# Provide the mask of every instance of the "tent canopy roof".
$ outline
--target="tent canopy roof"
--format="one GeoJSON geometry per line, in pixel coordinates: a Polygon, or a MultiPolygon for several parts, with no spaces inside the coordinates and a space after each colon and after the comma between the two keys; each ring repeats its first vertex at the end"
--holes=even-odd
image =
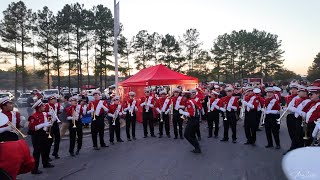
{"type": "Polygon", "coordinates": [[[154,66],[140,70],[138,73],[131,77],[119,83],[119,85],[124,87],[133,86],[148,86],[161,85],[182,84],[197,84],[199,79],[192,77],[176,72],[161,64],[158,65],[154,66]]]}

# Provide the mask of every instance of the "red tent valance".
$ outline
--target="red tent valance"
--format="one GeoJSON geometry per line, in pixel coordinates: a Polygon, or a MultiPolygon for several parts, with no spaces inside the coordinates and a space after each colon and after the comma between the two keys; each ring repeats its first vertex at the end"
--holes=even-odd
{"type": "Polygon", "coordinates": [[[131,77],[126,80],[119,83],[119,86],[125,87],[134,86],[149,86],[162,85],[183,84],[197,84],[199,79],[192,77],[176,72],[161,64],[159,65],[158,65],[143,69],[138,72],[138,73],[131,77]]]}

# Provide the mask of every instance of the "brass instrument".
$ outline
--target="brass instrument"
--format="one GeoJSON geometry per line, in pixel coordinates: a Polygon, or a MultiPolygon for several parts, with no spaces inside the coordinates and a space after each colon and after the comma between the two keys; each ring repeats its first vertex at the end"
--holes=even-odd
{"type": "Polygon", "coordinates": [[[96,119],[95,111],[93,103],[91,107],[91,108],[93,111],[91,115],[93,117],[93,121],[97,120],[96,119]]]}
{"type": "Polygon", "coordinates": [[[76,122],[76,112],[73,108],[73,112],[72,119],[73,127],[71,128],[77,128],[76,125],[75,120],[76,122]]]}
{"type": "Polygon", "coordinates": [[[0,126],[7,125],[11,127],[12,127],[15,132],[14,133],[18,134],[16,135],[21,135],[22,138],[26,138],[27,136],[24,134],[10,122],[9,119],[3,119],[5,118],[1,119],[0,120],[0,126]]]}
{"type": "Polygon", "coordinates": [[[241,109],[240,113],[239,118],[243,120],[245,117],[245,106],[243,102],[245,101],[243,96],[241,109]]]}
{"type": "Polygon", "coordinates": [[[210,107],[210,97],[208,97],[207,107],[208,111],[209,114],[211,108],[210,107]]]}
{"type": "Polygon", "coordinates": [[[303,118],[302,122],[304,133],[305,133],[303,139],[306,140],[310,139],[310,137],[308,137],[308,130],[306,120],[307,119],[303,118]]]}
{"type": "MultiPolygon", "coordinates": [[[[118,110],[118,106],[114,114],[113,121],[112,125],[115,125],[115,122],[118,116],[119,112],[121,108],[118,110]]],[[[119,105],[118,105],[119,106],[119,105]]]]}
{"type": "Polygon", "coordinates": [[[147,107],[148,99],[150,98],[146,98],[145,103],[145,109],[146,111],[144,112],[149,112],[149,108],[147,108],[148,106],[147,107]]]}
{"type": "MultiPolygon", "coordinates": [[[[47,132],[49,140],[50,139],[52,139],[51,132],[51,127],[50,125],[48,132],[47,132]]],[[[52,122],[52,118],[50,117],[48,117],[48,119],[52,124],[51,120],[52,122]]]]}
{"type": "MultiPolygon", "coordinates": [[[[279,119],[277,119],[278,124],[280,124],[281,120],[286,114],[289,108],[288,106],[286,109],[282,114],[279,119]]],[[[291,106],[290,105],[290,107],[291,107],[291,106]]]]}
{"type": "Polygon", "coordinates": [[[49,108],[52,113],[52,116],[54,116],[58,123],[61,123],[60,119],[59,119],[55,110],[49,105],[49,108]]]}

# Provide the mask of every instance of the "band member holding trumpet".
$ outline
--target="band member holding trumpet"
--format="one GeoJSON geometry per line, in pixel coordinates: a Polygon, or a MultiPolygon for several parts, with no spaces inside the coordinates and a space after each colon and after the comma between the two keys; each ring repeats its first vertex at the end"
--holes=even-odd
{"type": "Polygon", "coordinates": [[[124,112],[126,115],[125,120],[126,118],[126,130],[127,140],[131,142],[130,129],[132,125],[132,132],[131,130],[133,140],[136,140],[135,132],[136,124],[136,113],[138,110],[137,106],[137,102],[135,99],[136,92],[129,92],[129,98],[126,102],[125,100],[123,107],[124,107],[124,112]]]}
{"type": "Polygon", "coordinates": [[[78,155],[80,151],[82,146],[83,132],[82,124],[81,120],[82,114],[83,116],[86,112],[86,108],[82,106],[77,104],[78,100],[79,99],[75,96],[74,96],[69,99],[71,106],[66,109],[67,119],[70,123],[69,124],[69,139],[70,141],[69,152],[71,156],[75,156],[74,151],[75,144],[77,138],[77,148],[76,155],[78,155]]]}
{"type": "Polygon", "coordinates": [[[199,108],[198,109],[200,116],[200,117],[197,130],[196,129],[196,134],[198,138],[199,141],[201,141],[200,123],[201,117],[202,103],[204,96],[203,98],[203,94],[202,91],[198,88],[194,89],[192,89],[190,90],[191,94],[191,98],[194,100],[195,100],[196,103],[199,108]]]}
{"type": "Polygon", "coordinates": [[[306,124],[307,125],[306,130],[308,132],[305,132],[308,138],[309,136],[310,138],[306,140],[306,146],[310,146],[313,140],[313,136],[312,135],[313,131],[315,128],[315,122],[316,122],[320,121],[320,87],[310,86],[309,88],[308,86],[309,96],[311,101],[305,106],[301,112],[302,118],[305,118],[306,124]]]}
{"type": "Polygon", "coordinates": [[[182,127],[183,123],[183,119],[181,119],[181,115],[179,113],[179,109],[184,109],[185,107],[185,102],[182,96],[180,96],[181,90],[178,88],[174,88],[173,91],[173,96],[171,99],[171,107],[173,110],[173,126],[175,138],[173,139],[177,139],[178,138],[178,134],[180,135],[180,139],[183,139],[183,135],[182,132],[183,128],[182,127]],[[179,134],[178,131],[177,126],[178,128],[179,126],[179,134]]]}
{"type": "Polygon", "coordinates": [[[253,90],[253,91],[259,102],[258,103],[257,112],[256,125],[256,129],[257,131],[261,131],[260,127],[260,123],[262,123],[261,120],[262,120],[261,118],[262,114],[262,110],[264,107],[264,99],[261,94],[261,90],[260,88],[256,88],[254,89],[253,90]]]}
{"type": "Polygon", "coordinates": [[[143,124],[144,134],[144,138],[147,138],[148,134],[148,132],[147,127],[149,123],[149,126],[151,137],[156,137],[154,134],[154,125],[153,114],[153,110],[155,102],[155,98],[149,93],[151,93],[151,89],[149,88],[145,88],[145,97],[142,97],[140,103],[140,105],[143,109],[143,124]]]}
{"type": "Polygon", "coordinates": [[[291,141],[295,140],[294,139],[295,134],[296,130],[296,117],[295,119],[294,114],[291,110],[292,107],[294,106],[295,100],[299,98],[298,93],[297,95],[298,90],[298,86],[300,86],[296,83],[292,83],[288,86],[290,87],[290,91],[291,95],[290,95],[285,98],[286,100],[286,102],[289,113],[287,116],[287,125],[288,131],[291,141]]]}
{"type": "Polygon", "coordinates": [[[255,145],[256,139],[257,117],[257,109],[259,104],[259,100],[257,96],[256,97],[254,93],[252,87],[247,87],[246,90],[247,96],[245,96],[243,103],[245,110],[245,114],[244,125],[245,133],[247,140],[248,141],[245,143],[243,144],[248,145],[255,145]]]}
{"type": "Polygon", "coordinates": [[[220,108],[222,107],[223,103],[218,96],[220,94],[215,91],[212,91],[211,93],[211,97],[212,98],[208,99],[208,109],[207,107],[208,114],[207,123],[208,121],[209,133],[208,138],[210,138],[212,137],[213,127],[213,123],[215,124],[214,129],[215,127],[214,133],[214,137],[216,138],[218,137],[219,127],[219,120],[220,108]]]}
{"type": "Polygon", "coordinates": [[[100,100],[101,92],[97,90],[93,91],[94,101],[90,102],[87,108],[88,109],[87,113],[91,113],[92,115],[91,130],[93,145],[93,146],[95,150],[99,150],[97,143],[97,135],[99,134],[100,143],[101,147],[109,147],[105,144],[104,139],[104,135],[105,121],[104,123],[105,113],[109,112],[108,111],[108,106],[105,100],[100,100]]]}
{"type": "Polygon", "coordinates": [[[273,147],[273,145],[272,134],[276,144],[276,149],[280,149],[280,145],[279,132],[280,126],[279,119],[280,107],[279,102],[274,95],[275,91],[274,88],[270,87],[269,87],[265,89],[267,96],[265,100],[265,108],[266,106],[265,112],[266,116],[265,117],[265,127],[266,135],[268,143],[267,146],[264,147],[269,148],[273,147]]]}
{"type": "Polygon", "coordinates": [[[1,126],[0,127],[0,142],[5,141],[15,141],[19,139],[18,135],[15,133],[14,129],[15,126],[18,130],[20,127],[20,121],[21,123],[20,117],[20,113],[18,112],[13,111],[13,104],[11,100],[7,97],[3,97],[5,98],[0,99],[0,108],[2,109],[2,113],[7,116],[12,126],[7,125],[1,126]],[[13,125],[14,127],[12,127],[13,125]]]}
{"type": "Polygon", "coordinates": [[[191,99],[191,93],[187,91],[188,92],[184,92],[184,100],[186,101],[185,106],[185,110],[179,109],[179,113],[186,117],[188,119],[186,128],[185,129],[184,136],[195,149],[190,152],[197,153],[201,153],[201,151],[199,143],[197,139],[196,138],[196,132],[198,127],[200,114],[196,103],[194,99],[191,99]]]}
{"type": "Polygon", "coordinates": [[[40,98],[36,103],[31,107],[37,111],[31,115],[28,119],[29,123],[29,135],[31,135],[32,142],[33,148],[33,156],[35,159],[35,167],[33,171],[32,170],[32,174],[41,174],[42,172],[38,170],[39,164],[40,154],[42,160],[43,168],[50,168],[54,167],[53,165],[49,163],[49,156],[48,147],[49,143],[48,138],[47,129],[52,126],[52,123],[48,121],[48,115],[45,111],[45,107],[40,98]]]}
{"type": "Polygon", "coordinates": [[[120,118],[123,114],[123,108],[120,102],[120,98],[119,96],[115,96],[112,100],[111,104],[109,106],[109,110],[108,114],[109,120],[109,130],[110,138],[109,140],[111,145],[114,145],[114,134],[116,134],[116,135],[117,142],[123,142],[120,135],[120,118]]]}
{"type": "Polygon", "coordinates": [[[221,99],[223,103],[224,108],[220,108],[221,111],[225,113],[226,113],[226,115],[223,121],[224,129],[224,136],[221,142],[225,142],[229,140],[228,132],[230,127],[232,131],[232,142],[235,143],[236,143],[237,138],[236,131],[236,125],[237,123],[236,114],[239,107],[238,99],[237,98],[233,96],[233,88],[231,87],[226,87],[225,90],[227,94],[227,96],[226,96],[221,99]]]}
{"type": "MultiPolygon", "coordinates": [[[[50,101],[45,105],[45,111],[47,112],[53,123],[50,132],[53,139],[51,139],[51,145],[54,139],[54,149],[52,155],[53,157],[54,155],[55,159],[60,159],[59,155],[58,154],[60,142],[60,132],[59,123],[61,122],[58,117],[59,114],[63,111],[63,107],[61,106],[59,102],[57,102],[56,95],[52,95],[48,100],[50,101]]],[[[51,146],[50,144],[49,148],[49,152],[50,152],[51,146]]]]}
{"type": "Polygon", "coordinates": [[[159,114],[160,123],[159,124],[159,138],[162,138],[163,134],[163,125],[165,125],[165,129],[167,137],[170,138],[170,129],[169,114],[171,109],[170,106],[170,101],[171,101],[169,97],[167,99],[167,95],[165,91],[163,90],[164,91],[160,91],[159,93],[161,97],[156,101],[156,109],[159,114]]]}

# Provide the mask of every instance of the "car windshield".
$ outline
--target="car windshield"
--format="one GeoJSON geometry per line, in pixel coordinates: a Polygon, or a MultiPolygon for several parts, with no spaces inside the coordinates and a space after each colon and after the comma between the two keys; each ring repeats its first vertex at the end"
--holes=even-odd
{"type": "Polygon", "coordinates": [[[27,98],[31,96],[31,94],[23,94],[19,97],[22,98],[27,98]]]}
{"type": "Polygon", "coordinates": [[[10,95],[5,93],[4,94],[0,94],[0,98],[8,97],[10,95]]]}
{"type": "Polygon", "coordinates": [[[44,91],[44,93],[45,95],[58,94],[58,91],[54,90],[47,90],[49,91],[44,91]]]}

